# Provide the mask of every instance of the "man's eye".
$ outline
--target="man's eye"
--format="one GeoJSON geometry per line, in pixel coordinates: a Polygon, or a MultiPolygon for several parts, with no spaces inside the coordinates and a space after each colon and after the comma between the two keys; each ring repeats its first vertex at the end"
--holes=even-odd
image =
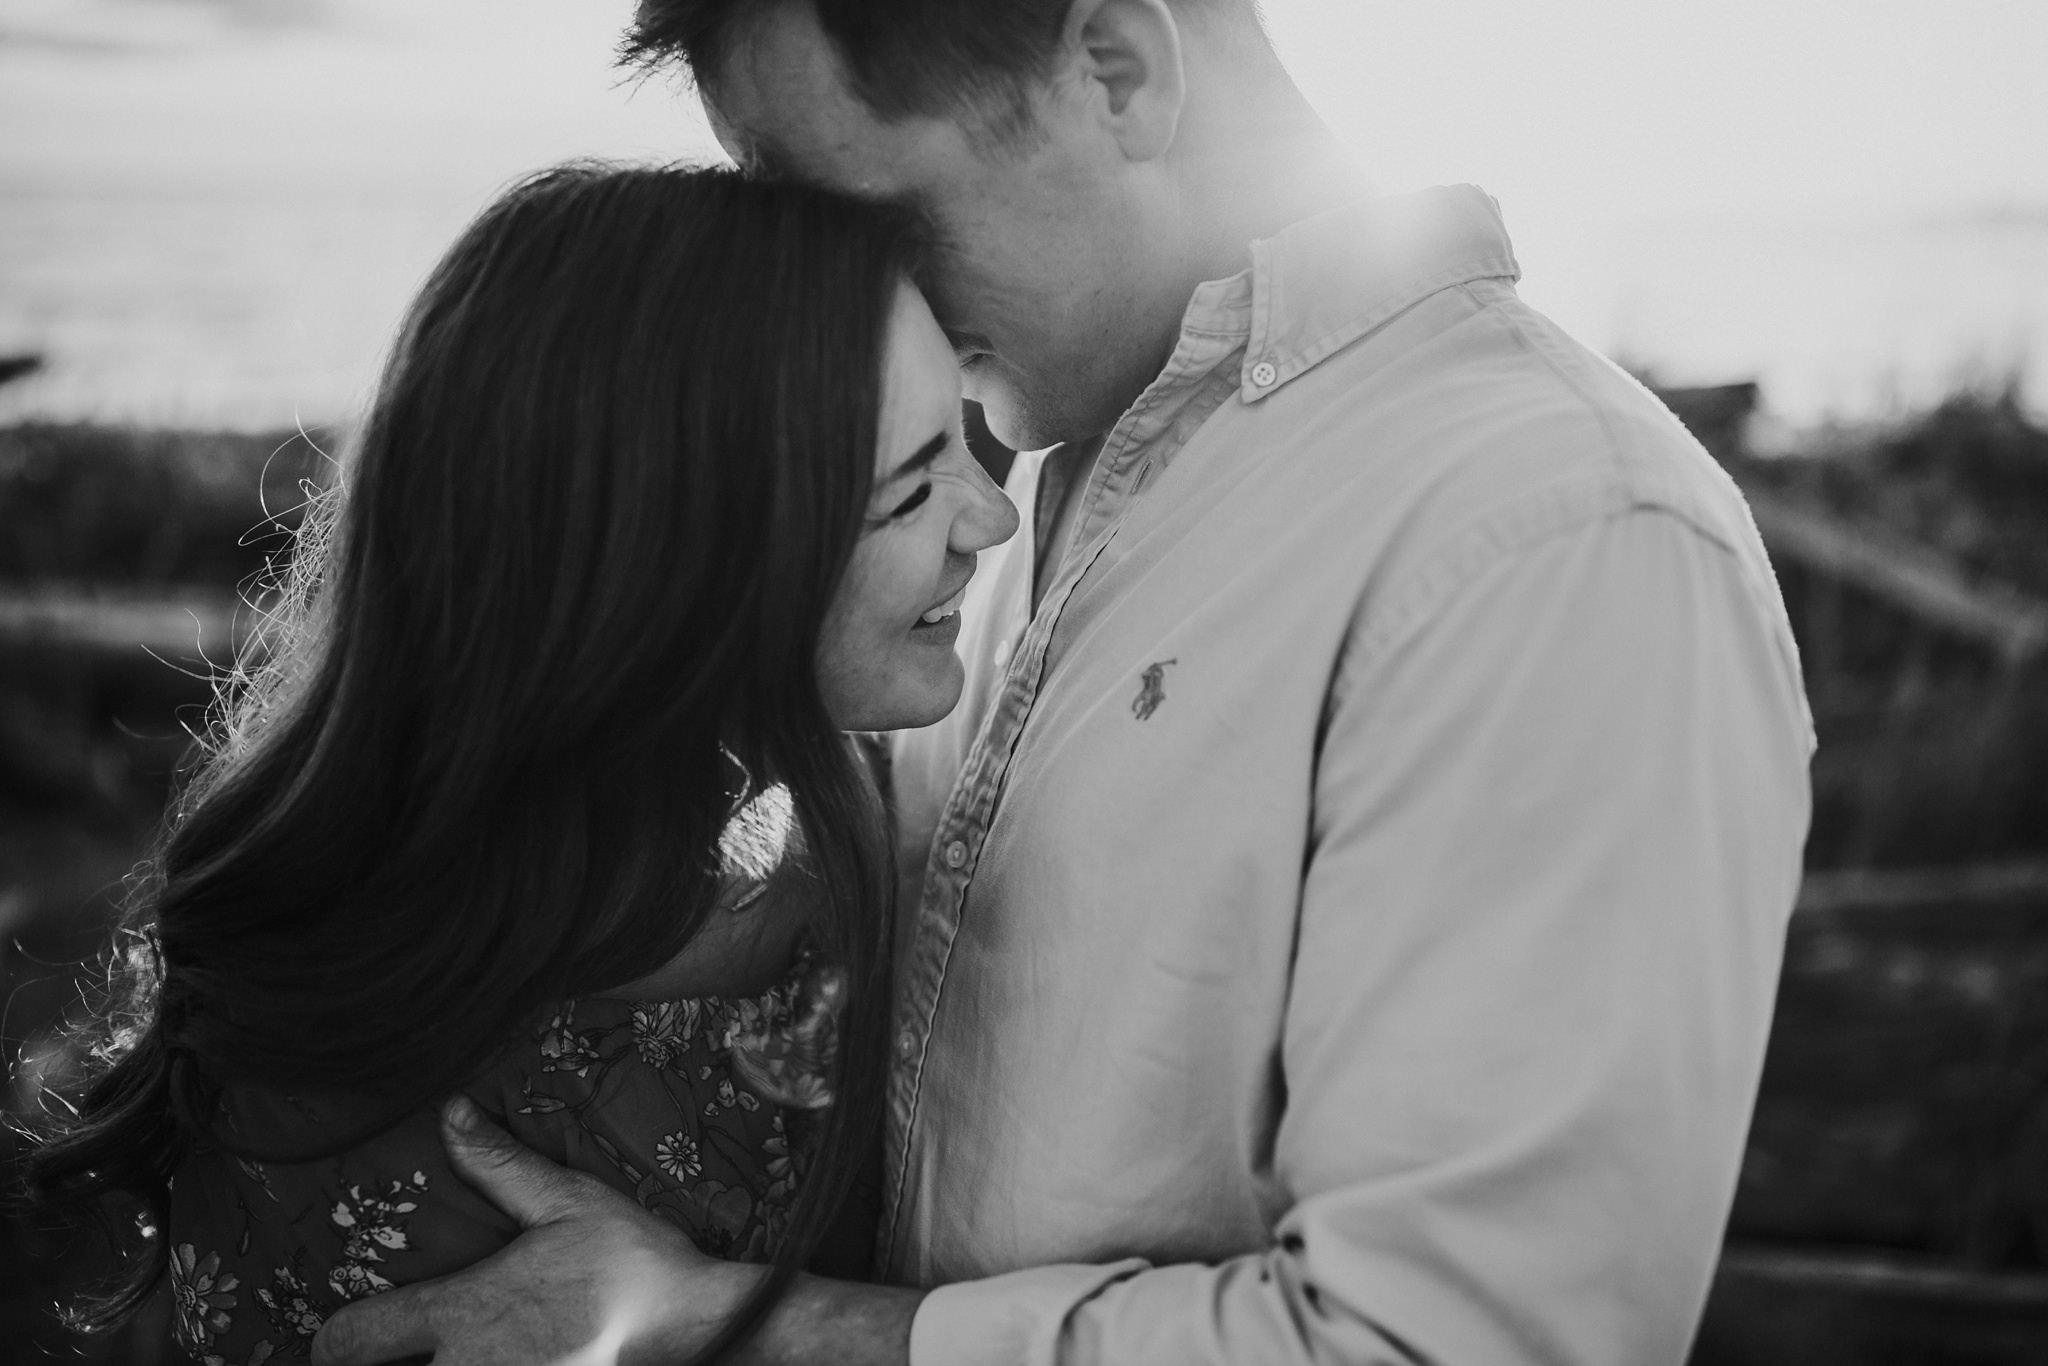
{"type": "Polygon", "coordinates": [[[931,484],[925,483],[891,511],[888,516],[893,519],[902,517],[913,511],[928,499],[932,490],[931,484]]]}

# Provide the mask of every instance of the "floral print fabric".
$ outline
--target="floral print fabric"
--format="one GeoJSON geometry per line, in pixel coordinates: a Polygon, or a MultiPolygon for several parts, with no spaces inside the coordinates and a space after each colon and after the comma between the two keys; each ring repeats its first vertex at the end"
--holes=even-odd
{"type": "MultiPolygon", "coordinates": [[[[786,980],[760,998],[641,1002],[588,998],[563,1002],[546,1023],[505,1053],[467,1092],[520,1141],[570,1167],[594,1174],[683,1229],[707,1253],[738,1260],[765,1261],[787,1221],[802,1170],[809,1112],[830,1101],[823,1075],[835,1042],[840,985],[835,973],[802,963],[786,980]]],[[[168,1231],[176,1343],[204,1366],[249,1366],[305,1358],[322,1321],[343,1303],[459,1269],[501,1248],[518,1230],[449,1168],[433,1113],[423,1113],[333,1159],[293,1164],[248,1162],[213,1149],[195,1153],[175,1175],[168,1231]]],[[[239,1139],[252,1147],[324,1122],[320,1109],[298,1098],[238,1099],[225,1116],[239,1139]]]]}

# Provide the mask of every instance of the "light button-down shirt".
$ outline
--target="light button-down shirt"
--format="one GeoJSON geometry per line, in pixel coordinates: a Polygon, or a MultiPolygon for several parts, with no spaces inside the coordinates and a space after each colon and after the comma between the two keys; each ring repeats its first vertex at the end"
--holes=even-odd
{"type": "Polygon", "coordinates": [[[912,1330],[916,1366],[959,1363],[1540,1362],[1642,1366],[1683,1360],[1718,1248],[1758,1076],[1807,817],[1811,731],[1793,645],[1768,563],[1735,487],[1650,395],[1517,299],[1514,262],[1491,200],[1465,186],[1325,214],[1251,246],[1248,270],[1196,290],[1170,363],[1103,441],[1035,614],[1032,577],[1038,456],[1020,456],[1009,487],[1028,524],[982,563],[962,609],[967,693],[955,715],[894,744],[904,886],[883,1253],[894,1278],[933,1286],[912,1330]]]}

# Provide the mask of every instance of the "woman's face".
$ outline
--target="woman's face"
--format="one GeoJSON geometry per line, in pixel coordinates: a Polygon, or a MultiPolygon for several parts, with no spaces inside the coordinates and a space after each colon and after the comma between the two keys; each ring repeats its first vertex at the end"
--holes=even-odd
{"type": "Polygon", "coordinates": [[[829,714],[842,730],[888,730],[928,726],[945,716],[959,700],[965,672],[954,650],[960,627],[959,606],[978,551],[1009,539],[1019,525],[1015,508],[968,453],[960,426],[960,379],[955,355],[920,292],[905,283],[896,294],[886,348],[874,484],[862,534],[824,622],[817,654],[818,679],[829,714]]]}

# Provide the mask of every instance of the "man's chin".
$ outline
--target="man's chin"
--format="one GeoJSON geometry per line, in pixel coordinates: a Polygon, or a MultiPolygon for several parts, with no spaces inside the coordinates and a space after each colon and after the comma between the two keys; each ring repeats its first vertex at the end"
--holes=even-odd
{"type": "Polygon", "coordinates": [[[1042,449],[1072,438],[1060,433],[1058,422],[1047,420],[1053,416],[1042,412],[1006,388],[989,385],[971,387],[965,395],[981,403],[985,422],[991,435],[1004,446],[1013,451],[1028,451],[1042,449]]]}
{"type": "Polygon", "coordinates": [[[994,439],[1013,451],[1037,451],[1063,443],[1089,440],[1111,429],[1128,401],[1120,395],[1104,393],[1083,383],[1039,385],[1032,391],[1017,383],[1018,373],[993,356],[980,355],[963,366],[963,396],[980,403],[987,428],[994,439]]]}

